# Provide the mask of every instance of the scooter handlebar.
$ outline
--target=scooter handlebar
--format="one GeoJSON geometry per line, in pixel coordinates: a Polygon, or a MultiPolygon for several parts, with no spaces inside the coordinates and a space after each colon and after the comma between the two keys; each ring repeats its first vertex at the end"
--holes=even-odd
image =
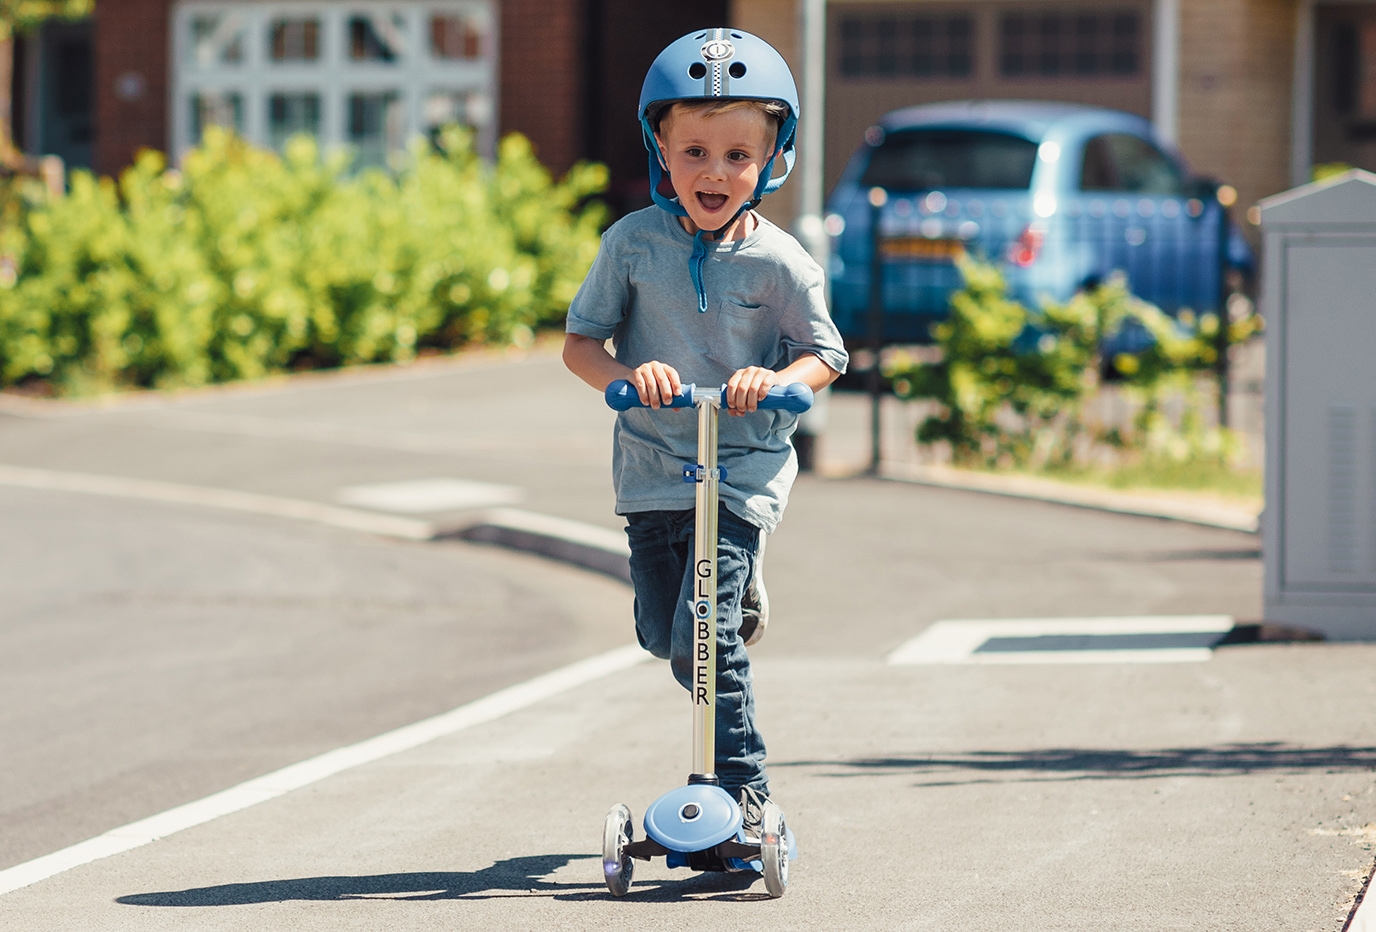
{"type": "MultiPolygon", "coordinates": [[[[624,411],[634,408],[649,407],[642,402],[636,389],[626,380],[615,380],[609,384],[604,393],[608,406],[618,411],[624,411]]],[[[695,384],[683,385],[679,394],[675,395],[672,402],[668,407],[675,408],[693,407],[694,403],[695,384]]]]}
{"type": "Polygon", "coordinates": [[[801,382],[797,382],[784,386],[775,386],[770,389],[768,395],[759,403],[758,408],[786,410],[796,414],[804,413],[812,407],[814,400],[814,392],[809,386],[801,382]]]}
{"type": "MultiPolygon", "coordinates": [[[[772,386],[766,397],[759,402],[758,409],[784,410],[800,414],[810,409],[814,400],[814,392],[804,383],[798,382],[785,386],[772,386]]],[[[604,393],[607,404],[615,410],[621,411],[647,406],[642,403],[635,388],[627,380],[616,380],[609,385],[604,393]]],[[[695,403],[696,384],[683,385],[681,391],[668,406],[674,408],[692,407],[695,403]]],[[[724,398],[725,390],[724,385],[720,390],[724,398]]]]}

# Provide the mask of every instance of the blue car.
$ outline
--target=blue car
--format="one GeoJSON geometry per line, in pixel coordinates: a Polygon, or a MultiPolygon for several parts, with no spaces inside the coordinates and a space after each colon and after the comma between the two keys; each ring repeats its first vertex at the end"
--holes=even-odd
{"type": "Polygon", "coordinates": [[[1148,120],[1124,112],[1068,104],[1018,101],[966,101],[912,107],[891,112],[866,133],[864,143],[849,161],[828,203],[827,229],[832,235],[832,312],[837,325],[849,341],[867,341],[872,246],[870,190],[883,187],[888,198],[879,211],[885,343],[928,343],[930,325],[947,315],[950,295],[962,284],[955,260],[966,254],[1000,264],[1013,297],[1033,307],[1045,299],[1060,301],[1116,272],[1124,272],[1133,293],[1173,315],[1187,308],[1197,313],[1217,311],[1224,262],[1248,274],[1254,265],[1253,252],[1214,195],[1214,186],[1191,175],[1181,159],[1157,139],[1148,120]]]}

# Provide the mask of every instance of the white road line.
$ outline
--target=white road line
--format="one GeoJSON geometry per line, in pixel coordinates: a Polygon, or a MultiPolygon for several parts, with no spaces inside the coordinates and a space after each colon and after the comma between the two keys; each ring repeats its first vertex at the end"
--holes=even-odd
{"type": "Polygon", "coordinates": [[[129,478],[0,465],[0,485],[41,490],[71,492],[184,504],[308,521],[343,528],[414,540],[428,540],[435,536],[436,528],[431,522],[363,511],[326,504],[248,492],[129,478]]]}
{"type": "Polygon", "coordinates": [[[919,635],[907,641],[889,655],[887,662],[893,665],[959,664],[1047,664],[1051,663],[1196,662],[1208,660],[1213,653],[1207,648],[1187,648],[1063,651],[1007,651],[975,653],[985,642],[995,637],[1033,637],[1063,635],[1123,635],[1189,633],[1227,633],[1235,623],[1230,616],[1206,615],[1202,616],[1145,616],[1074,618],[943,620],[935,622],[919,635]]]}
{"type": "Polygon", "coordinates": [[[172,834],[242,810],[358,766],[420,746],[425,743],[507,715],[574,688],[634,666],[650,657],[637,645],[629,645],[561,668],[444,713],[318,756],[250,780],[210,796],[112,830],[94,838],[0,871],[0,896],[87,863],[136,848],[172,834]]]}
{"type": "Polygon", "coordinates": [[[437,477],[397,482],[349,486],[337,490],[336,497],[342,504],[407,514],[463,510],[511,504],[521,499],[522,491],[516,487],[449,477],[437,477]]]}
{"type": "Polygon", "coordinates": [[[1345,927],[1343,932],[1376,932],[1376,891],[1372,891],[1372,882],[1369,878],[1363,898],[1351,920],[1350,924],[1345,927]]]}
{"type": "Polygon", "coordinates": [[[445,536],[461,536],[472,541],[492,543],[544,556],[629,581],[629,547],[622,532],[567,519],[511,508],[493,508],[435,521],[384,514],[316,502],[239,491],[139,479],[0,465],[0,486],[128,498],[212,508],[311,522],[328,526],[408,540],[426,541],[445,536]]]}

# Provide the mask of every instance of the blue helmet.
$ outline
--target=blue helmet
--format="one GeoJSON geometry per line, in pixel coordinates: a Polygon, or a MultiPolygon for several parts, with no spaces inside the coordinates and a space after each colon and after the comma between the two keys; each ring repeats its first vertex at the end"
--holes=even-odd
{"type": "Polygon", "coordinates": [[[658,55],[645,77],[639,101],[638,115],[649,156],[651,196],[658,205],[676,215],[687,216],[683,206],[658,191],[665,172],[647,113],[654,103],[696,99],[757,99],[783,102],[790,111],[779,131],[775,151],[781,147],[786,171],[778,178],[772,178],[774,163],[773,153],[762,171],[753,196],[743,210],[755,206],[762,196],[778,189],[788,177],[795,160],[795,134],[799,113],[798,91],[789,68],[782,56],[764,40],[741,30],[720,28],[695,31],[673,42],[658,55]]]}

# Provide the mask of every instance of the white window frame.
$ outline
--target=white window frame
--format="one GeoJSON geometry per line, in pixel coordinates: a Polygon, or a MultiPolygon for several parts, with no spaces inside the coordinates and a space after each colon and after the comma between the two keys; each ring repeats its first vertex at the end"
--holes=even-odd
{"type": "Polygon", "coordinates": [[[490,158],[496,149],[497,117],[498,18],[494,0],[388,0],[384,2],[340,2],[336,0],[290,0],[286,2],[254,2],[250,0],[182,0],[174,5],[171,34],[170,141],[173,161],[178,164],[192,145],[191,95],[203,92],[239,93],[243,101],[243,137],[257,146],[269,147],[268,100],[273,93],[316,93],[321,101],[319,142],[326,150],[347,145],[348,96],[355,93],[394,91],[400,96],[406,119],[404,136],[407,141],[425,132],[424,106],[431,92],[482,93],[488,101],[486,120],[475,128],[477,150],[490,158]],[[407,46],[399,61],[392,63],[351,61],[347,55],[347,23],[351,16],[402,13],[407,46]],[[192,61],[192,21],[198,15],[235,13],[245,21],[244,55],[241,64],[198,68],[192,61]],[[308,16],[320,19],[319,58],[312,62],[273,62],[268,55],[270,23],[280,18],[303,18],[308,16]],[[479,22],[484,42],[478,59],[444,60],[432,55],[429,30],[433,14],[459,14],[479,22]]]}

